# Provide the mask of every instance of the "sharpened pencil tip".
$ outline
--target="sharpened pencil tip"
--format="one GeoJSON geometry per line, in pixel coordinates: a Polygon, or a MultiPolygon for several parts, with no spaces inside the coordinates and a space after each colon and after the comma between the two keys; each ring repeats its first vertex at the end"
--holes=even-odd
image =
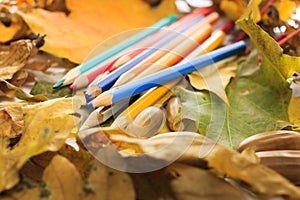
{"type": "Polygon", "coordinates": [[[84,124],[79,128],[79,131],[82,131],[89,128],[89,127],[84,124]]]}
{"type": "Polygon", "coordinates": [[[87,101],[90,101],[92,97],[92,95],[87,93],[85,93],[85,97],[87,101]]]}
{"type": "Polygon", "coordinates": [[[61,80],[55,84],[53,86],[54,89],[56,89],[62,86],[63,86],[63,85],[65,81],[65,79],[63,79],[61,80]]]}
{"type": "Polygon", "coordinates": [[[76,87],[77,86],[72,84],[70,87],[71,90],[74,90],[76,87]]]}
{"type": "Polygon", "coordinates": [[[94,108],[93,104],[91,103],[93,102],[90,102],[86,104],[86,107],[89,108],[94,108]]]}

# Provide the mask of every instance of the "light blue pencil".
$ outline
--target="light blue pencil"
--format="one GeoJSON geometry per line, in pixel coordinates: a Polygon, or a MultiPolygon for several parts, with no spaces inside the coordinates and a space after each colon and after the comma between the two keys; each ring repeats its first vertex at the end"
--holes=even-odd
{"type": "MultiPolygon", "coordinates": [[[[199,16],[176,31],[170,32],[170,34],[166,37],[160,41],[156,43],[150,48],[144,51],[140,54],[117,69],[112,72],[108,75],[102,79],[96,84],[98,88],[96,88],[102,92],[103,92],[111,88],[111,87],[120,76],[136,65],[155,52],[161,48],[165,45],[171,42],[178,37],[184,32],[203,19],[204,19],[204,15],[199,16]]],[[[86,94],[86,99],[89,100],[93,95],[88,93],[89,89],[88,89],[86,94]]]]}
{"type": "Polygon", "coordinates": [[[177,19],[178,17],[175,15],[173,15],[168,17],[161,20],[150,27],[127,39],[115,46],[111,48],[97,56],[69,71],[62,79],[53,86],[53,88],[58,88],[62,86],[70,84],[81,74],[91,69],[98,64],[106,60],[125,49],[146,37],[159,30],[163,27],[171,23],[177,19]]]}
{"type": "Polygon", "coordinates": [[[172,67],[162,70],[158,72],[137,80],[130,82],[119,87],[114,88],[105,92],[101,94],[91,102],[87,104],[88,107],[92,107],[107,106],[129,97],[133,96],[140,93],[153,87],[159,86],[197,70],[212,64],[226,58],[237,54],[244,51],[246,48],[246,43],[243,41],[241,41],[236,43],[220,48],[205,55],[203,55],[189,62],[175,65],[172,67]]]}

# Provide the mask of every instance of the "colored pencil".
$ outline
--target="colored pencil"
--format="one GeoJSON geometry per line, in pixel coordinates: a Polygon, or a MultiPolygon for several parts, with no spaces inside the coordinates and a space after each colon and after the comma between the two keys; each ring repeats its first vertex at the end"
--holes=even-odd
{"type": "Polygon", "coordinates": [[[127,124],[131,121],[143,110],[150,106],[152,106],[156,104],[162,104],[166,101],[173,95],[171,91],[171,88],[178,83],[181,79],[179,79],[170,82],[164,85],[154,88],[150,90],[133,103],[117,117],[111,126],[118,126],[121,124],[127,124]]]}
{"type": "Polygon", "coordinates": [[[103,78],[103,74],[109,74],[105,72],[111,72],[130,60],[131,59],[141,52],[144,49],[140,49],[140,51],[138,50],[131,53],[131,54],[119,57],[118,57],[112,61],[108,60],[107,61],[109,62],[104,61],[104,62],[100,64],[103,66],[97,67],[96,67],[84,73],[77,77],[70,87],[72,90],[76,89],[80,89],[85,87],[89,84],[92,83],[92,84],[96,84],[100,79],[96,77],[102,76],[101,77],[103,78]],[[94,79],[95,80],[99,80],[97,81],[93,83],[94,79]]]}
{"type": "MultiPolygon", "coordinates": [[[[87,88],[86,95],[87,100],[92,99],[90,98],[95,97],[95,93],[101,93],[109,89],[121,75],[136,65],[143,61],[152,54],[156,52],[159,48],[160,49],[172,41],[174,41],[175,38],[179,37],[181,33],[182,33],[204,18],[204,16],[198,16],[198,17],[176,31],[168,31],[168,36],[163,39],[157,43],[156,43],[150,48],[144,51],[133,59],[128,62],[120,67],[103,79],[97,83],[97,91],[90,89],[90,87],[87,88]]],[[[214,12],[207,16],[209,18],[214,18],[212,17],[218,18],[219,16],[220,15],[214,12]]]]}
{"type": "Polygon", "coordinates": [[[98,64],[106,60],[114,55],[130,46],[148,36],[159,30],[163,27],[171,23],[177,19],[177,15],[173,15],[159,21],[152,26],[148,28],[129,38],[115,46],[95,57],[71,70],[58,82],[52,87],[57,88],[58,88],[62,86],[70,84],[74,81],[76,77],[92,68],[98,64]]]}
{"type": "Polygon", "coordinates": [[[104,71],[108,70],[108,65],[116,68],[129,61],[148,47],[150,47],[154,42],[159,40],[164,37],[166,37],[168,33],[162,29],[172,30],[176,30],[188,22],[194,19],[200,15],[206,15],[211,12],[211,8],[200,8],[202,9],[197,9],[193,11],[193,12],[189,14],[179,18],[179,19],[153,34],[145,38],[133,45],[128,48],[117,54],[117,57],[113,59],[108,62],[103,62],[99,65],[95,66],[92,70],[88,70],[88,71],[82,74],[77,78],[74,81],[70,88],[73,89],[79,88],[83,88],[89,85],[98,75],[103,73],[104,71]],[[116,63],[112,66],[110,63],[116,63]]]}
{"type": "Polygon", "coordinates": [[[300,28],[299,28],[294,31],[290,33],[280,40],[278,42],[279,45],[281,46],[296,35],[300,32],[300,28]]]}
{"type": "MultiPolygon", "coordinates": [[[[119,68],[97,83],[98,88],[97,89],[97,93],[101,93],[109,89],[121,75],[136,65],[141,62],[149,56],[154,53],[165,45],[172,41],[182,33],[192,26],[200,20],[211,21],[215,21],[219,18],[219,14],[215,12],[213,12],[203,19],[203,16],[200,16],[189,23],[177,31],[176,32],[172,32],[165,38],[159,42],[155,44],[150,48],[144,51],[133,59],[128,62],[120,67],[119,68]]],[[[88,87],[86,94],[86,98],[89,99],[95,96],[92,93],[96,91],[90,91],[88,87]]]]}
{"type": "Polygon", "coordinates": [[[113,87],[117,87],[133,80],[138,79],[145,76],[175,64],[177,62],[185,55],[201,43],[208,38],[212,31],[211,25],[205,24],[201,21],[192,27],[195,31],[190,34],[183,34],[187,37],[181,37],[175,40],[178,42],[171,42],[173,48],[163,48],[164,54],[157,60],[153,62],[145,63],[136,66],[119,77],[119,78],[113,86],[113,87]]]}
{"type": "Polygon", "coordinates": [[[213,50],[220,46],[220,45],[223,41],[225,39],[226,35],[234,25],[235,24],[231,21],[227,21],[229,22],[224,23],[218,30],[214,31],[210,37],[206,40],[198,47],[188,54],[185,58],[186,61],[193,59],[196,57],[213,50]]]}
{"type": "Polygon", "coordinates": [[[202,68],[219,61],[225,58],[238,54],[246,49],[246,43],[243,41],[241,41],[236,43],[220,48],[205,55],[199,57],[187,63],[179,64],[169,68],[162,70],[158,72],[137,80],[128,83],[119,87],[112,89],[101,94],[96,98],[92,101],[87,104],[88,107],[92,107],[107,106],[117,102],[121,100],[140,93],[153,87],[161,85],[173,80],[181,77],[194,71],[202,68]]]}
{"type": "MultiPolygon", "coordinates": [[[[168,98],[171,93],[171,88],[178,83],[182,79],[178,79],[157,87],[150,90],[133,103],[116,118],[112,126],[118,126],[119,123],[122,122],[122,124],[127,124],[137,116],[140,112],[148,107],[153,105],[157,103],[161,99],[168,98]]],[[[225,38],[226,35],[233,26],[233,22],[229,21],[224,24],[221,28],[213,32],[214,33],[197,48],[192,51],[186,58],[180,61],[179,64],[185,63],[185,62],[193,59],[205,53],[210,52],[219,47],[225,38]]]]}

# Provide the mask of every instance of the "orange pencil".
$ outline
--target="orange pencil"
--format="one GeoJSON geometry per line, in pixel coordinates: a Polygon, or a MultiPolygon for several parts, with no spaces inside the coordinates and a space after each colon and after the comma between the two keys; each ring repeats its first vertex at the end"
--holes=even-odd
{"type": "Polygon", "coordinates": [[[177,37],[175,41],[166,45],[162,50],[156,52],[140,63],[122,75],[118,79],[112,87],[116,87],[126,83],[132,80],[137,79],[141,73],[144,74],[140,77],[150,74],[150,73],[158,71],[160,67],[164,66],[165,67],[170,66],[180,60],[184,54],[186,54],[191,50],[196,47],[196,44],[203,42],[210,34],[213,28],[209,24],[213,24],[218,20],[219,16],[217,13],[213,12],[189,29],[183,33],[183,37],[177,37]],[[147,70],[150,65],[152,69],[147,70]],[[192,37],[190,41],[186,39],[192,37]],[[173,51],[176,54],[172,54],[173,51]]]}
{"type": "Polygon", "coordinates": [[[132,59],[139,54],[144,50],[152,46],[156,42],[160,40],[168,34],[168,30],[176,30],[181,27],[188,22],[196,18],[201,15],[206,15],[211,12],[211,8],[200,8],[202,9],[197,9],[191,13],[180,18],[176,21],[167,26],[159,31],[135,44],[121,52],[121,53],[108,63],[107,62],[101,63],[93,69],[86,72],[75,79],[71,86],[71,89],[82,88],[87,86],[100,74],[101,74],[107,70],[109,70],[109,66],[113,68],[113,67],[117,68],[132,59]]]}

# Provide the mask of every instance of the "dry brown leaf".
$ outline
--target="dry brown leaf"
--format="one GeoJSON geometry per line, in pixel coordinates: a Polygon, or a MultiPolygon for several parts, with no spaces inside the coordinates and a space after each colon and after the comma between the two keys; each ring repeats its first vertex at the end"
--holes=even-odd
{"type": "Polygon", "coordinates": [[[104,200],[112,200],[116,199],[131,200],[135,200],[135,193],[133,183],[129,175],[123,172],[121,172],[111,168],[109,168],[95,159],[92,163],[92,167],[91,172],[88,178],[88,184],[91,190],[91,192],[83,199],[91,200],[95,199],[104,200]]]}
{"type": "Polygon", "coordinates": [[[174,195],[177,200],[182,200],[186,199],[193,200],[213,200],[217,199],[228,200],[238,199],[241,200],[246,199],[242,192],[223,179],[216,176],[212,173],[207,170],[202,169],[187,165],[186,164],[174,163],[166,168],[166,173],[170,174],[171,178],[170,184],[174,195]]]}
{"type": "MultiPolygon", "coordinates": [[[[32,12],[26,13],[20,13],[33,32],[47,35],[45,44],[42,49],[55,55],[67,58],[76,63],[81,63],[96,46],[109,38],[124,31],[150,26],[162,18],[176,12],[176,8],[173,0],[164,0],[157,8],[153,9],[145,2],[141,0],[122,0],[116,1],[108,0],[104,1],[92,0],[88,2],[84,1],[71,0],[67,0],[66,3],[71,12],[68,16],[61,12],[52,12],[41,9],[33,9],[32,12]]],[[[118,38],[114,38],[114,42],[116,42],[118,38]]]]}
{"type": "Polygon", "coordinates": [[[22,109],[21,107],[5,107],[0,109],[0,136],[3,137],[14,138],[19,136],[23,133],[25,125],[24,123],[24,119],[22,109]]]}
{"type": "Polygon", "coordinates": [[[57,200],[67,200],[71,199],[76,200],[81,200],[84,194],[83,187],[83,183],[80,175],[78,171],[72,163],[62,156],[55,155],[52,160],[45,170],[42,178],[45,183],[47,188],[50,192],[49,198],[57,200]]]}
{"type": "Polygon", "coordinates": [[[74,103],[72,98],[57,98],[59,99],[50,100],[45,102],[32,105],[26,105],[22,106],[23,115],[25,124],[24,131],[20,140],[14,147],[13,149],[8,149],[8,141],[2,137],[0,143],[0,191],[9,189],[15,185],[19,181],[18,171],[26,162],[31,157],[47,151],[58,151],[64,143],[66,138],[67,138],[76,125],[75,117],[72,114],[80,108],[74,103]]]}
{"type": "Polygon", "coordinates": [[[24,67],[29,57],[34,46],[33,42],[29,40],[20,40],[15,42],[11,43],[9,50],[9,52],[5,53],[5,55],[0,61],[0,78],[5,80],[10,79],[12,78],[14,74],[24,67]]]}
{"type": "MultiPolygon", "coordinates": [[[[28,73],[22,70],[20,71],[19,71],[14,74],[12,79],[8,80],[7,81],[17,87],[19,87],[23,85],[27,79],[28,75],[28,73]]],[[[8,88],[6,83],[4,82],[0,82],[0,97],[4,97],[13,98],[15,97],[15,90],[11,89],[8,88]]]]}
{"type": "MultiPolygon", "coordinates": [[[[14,96],[15,96],[19,99],[31,102],[40,102],[48,100],[46,99],[48,98],[43,95],[38,94],[36,95],[32,95],[28,93],[27,93],[22,89],[4,80],[2,80],[6,85],[9,90],[9,92],[14,92],[14,96]]],[[[0,80],[1,82],[1,78],[0,80]]]]}
{"type": "Polygon", "coordinates": [[[188,132],[177,132],[161,134],[146,140],[142,140],[135,138],[131,138],[122,134],[113,133],[109,134],[107,131],[107,136],[114,142],[123,143],[123,146],[131,146],[137,155],[145,155],[168,162],[174,162],[175,160],[191,164],[199,165],[203,160],[206,161],[208,166],[218,175],[224,175],[243,182],[247,184],[253,192],[267,197],[280,196],[284,196],[290,199],[297,199],[300,195],[300,190],[286,179],[274,171],[267,167],[253,162],[246,157],[231,149],[224,147],[209,139],[196,133],[188,132]]]}

